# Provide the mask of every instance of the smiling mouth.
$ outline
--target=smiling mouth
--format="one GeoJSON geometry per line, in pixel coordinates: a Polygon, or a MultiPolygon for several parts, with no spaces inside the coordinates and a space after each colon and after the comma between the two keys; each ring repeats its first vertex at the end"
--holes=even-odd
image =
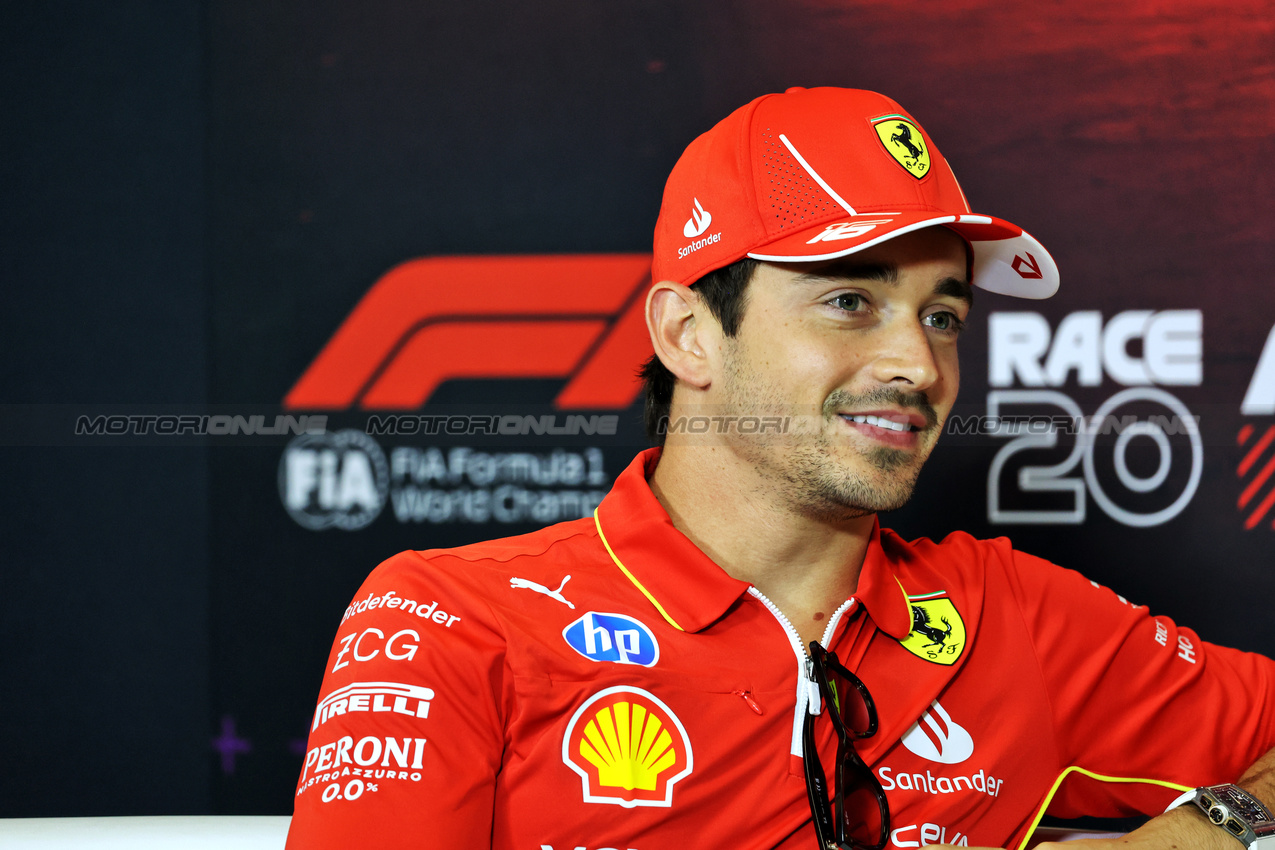
{"type": "Polygon", "coordinates": [[[861,424],[867,424],[887,430],[899,432],[910,432],[921,430],[906,422],[900,422],[873,415],[847,415],[843,414],[842,419],[861,424]]]}

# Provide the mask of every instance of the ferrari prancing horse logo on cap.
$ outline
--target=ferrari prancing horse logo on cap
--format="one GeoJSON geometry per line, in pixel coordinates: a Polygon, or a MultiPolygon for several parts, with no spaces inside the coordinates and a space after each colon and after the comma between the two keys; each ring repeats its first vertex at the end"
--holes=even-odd
{"type": "Polygon", "coordinates": [[[913,122],[898,114],[884,116],[873,120],[874,128],[885,149],[909,174],[918,179],[923,178],[928,172],[931,164],[930,153],[921,132],[913,122]]]}
{"type": "Polygon", "coordinates": [[[966,630],[962,617],[944,590],[936,593],[908,597],[913,619],[911,631],[900,643],[907,650],[918,657],[937,664],[951,665],[960,658],[966,643],[966,630]]]}

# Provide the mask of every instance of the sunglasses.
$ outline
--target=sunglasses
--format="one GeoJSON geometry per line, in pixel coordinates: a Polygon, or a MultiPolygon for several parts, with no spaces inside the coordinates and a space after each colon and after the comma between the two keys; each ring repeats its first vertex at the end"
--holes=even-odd
{"type": "Polygon", "coordinates": [[[872,697],[863,682],[840,663],[835,654],[813,641],[810,645],[810,667],[821,696],[825,714],[830,717],[838,739],[834,777],[834,794],[830,802],[827,779],[816,747],[814,729],[817,715],[808,711],[804,720],[803,739],[805,775],[810,805],[819,846],[825,850],[883,850],[889,838],[889,811],[884,789],[854,749],[853,740],[867,738],[877,733],[878,717],[872,697]]]}

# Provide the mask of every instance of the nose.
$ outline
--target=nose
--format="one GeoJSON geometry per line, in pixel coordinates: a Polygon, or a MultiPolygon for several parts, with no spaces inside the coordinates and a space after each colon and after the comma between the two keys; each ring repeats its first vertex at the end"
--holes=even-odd
{"type": "Polygon", "coordinates": [[[900,317],[882,329],[878,342],[879,348],[872,366],[874,378],[883,385],[891,385],[911,391],[926,391],[939,380],[939,370],[929,336],[924,328],[917,319],[900,317]]]}

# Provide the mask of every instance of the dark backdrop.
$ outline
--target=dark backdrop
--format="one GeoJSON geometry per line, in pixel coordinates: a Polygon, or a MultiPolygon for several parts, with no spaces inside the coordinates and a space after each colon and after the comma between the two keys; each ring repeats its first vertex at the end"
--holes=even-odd
{"type": "MultiPolygon", "coordinates": [[[[205,403],[209,389],[205,155],[209,116],[205,92],[205,11],[197,1],[7,4],[0,8],[0,76],[6,113],[0,129],[1,240],[0,385],[6,425],[34,416],[31,405],[205,403]]],[[[4,485],[0,490],[0,562],[4,591],[0,701],[0,752],[7,767],[0,782],[0,816],[181,813],[209,811],[209,529],[207,452],[200,446],[72,445],[66,430],[0,446],[4,485]]]]}
{"type": "MultiPolygon", "coordinates": [[[[1009,436],[947,434],[909,507],[883,520],[908,535],[1009,534],[1019,547],[1075,568],[1217,641],[1275,654],[1266,600],[1274,593],[1275,388],[1253,378],[1275,316],[1268,278],[1274,247],[1275,18],[1263,3],[1061,4],[820,2],[258,3],[254,2],[45,3],[0,11],[0,75],[9,112],[0,136],[3,183],[3,446],[4,699],[0,699],[0,816],[287,812],[329,641],[347,600],[373,565],[399,549],[455,545],[575,515],[644,443],[628,401],[571,407],[558,396],[625,328],[625,303],[644,281],[621,275],[598,281],[597,340],[572,364],[529,377],[526,362],[564,348],[569,329],[543,335],[520,359],[446,382],[410,412],[429,415],[618,415],[614,435],[375,434],[363,441],[373,402],[284,403],[357,307],[389,323],[456,288],[452,275],[413,266],[412,298],[377,282],[410,259],[472,257],[480,282],[465,285],[526,320],[542,307],[487,263],[500,256],[647,253],[664,177],[686,142],[747,99],[794,85],[841,84],[886,91],[917,116],[952,163],[974,207],[1024,225],[1050,249],[1063,272],[1063,292],[1043,305],[982,294],[963,344],[962,416],[979,417],[1006,391],[1057,392],[1090,416],[1120,391],[1144,393],[1117,414],[1164,415],[1163,392],[1199,419],[1198,440],[1171,425],[1164,459],[1153,436],[1097,443],[1090,482],[1080,462],[1057,476],[1071,491],[1026,492],[1018,471],[1070,459],[1075,436],[1008,457],[1009,436]],[[1199,311],[1200,376],[1137,383],[1111,363],[1086,383],[1075,370],[1037,387],[1020,371],[1004,382],[991,374],[990,316],[1038,311],[1051,335],[1069,315],[1098,311],[1097,328],[1126,311],[1199,311]],[[327,416],[326,436],[75,434],[79,416],[327,416]],[[508,460],[578,456],[597,479],[480,480],[446,471],[462,450],[508,460]],[[533,506],[509,521],[446,509],[508,484],[533,506]],[[368,469],[335,508],[320,479],[326,450],[335,476],[368,469]],[[440,459],[445,471],[423,482],[406,479],[395,458],[440,459]],[[1122,451],[1133,483],[1164,477],[1146,494],[1123,485],[1113,459],[1122,451]],[[1005,511],[1050,511],[1049,519],[991,513],[989,488],[1005,511]],[[1135,517],[1169,509],[1161,521],[1139,526],[1135,517]],[[310,500],[289,512],[289,491],[310,500]]],[[[407,351],[459,370],[465,357],[418,329],[405,333],[374,375],[407,351]]],[[[1164,345],[1135,335],[1114,354],[1145,363],[1164,345]]],[[[1096,340],[1081,336],[1076,357],[1104,365],[1096,340]]],[[[1174,351],[1191,366],[1191,315],[1174,351]]],[[[1057,414],[1041,394],[1018,409],[1057,414]]]]}

